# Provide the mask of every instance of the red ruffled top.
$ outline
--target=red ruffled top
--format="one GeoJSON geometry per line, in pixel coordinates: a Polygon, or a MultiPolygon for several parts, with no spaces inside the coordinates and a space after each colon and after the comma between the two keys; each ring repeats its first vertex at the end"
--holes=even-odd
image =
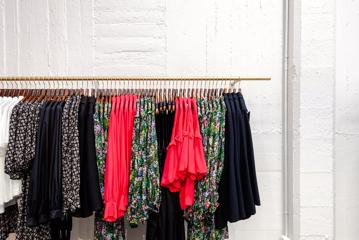
{"type": "Polygon", "coordinates": [[[176,111],[171,139],[171,141],[168,147],[166,157],[163,174],[161,181],[161,186],[166,187],[172,192],[179,192],[180,204],[182,209],[185,209],[189,206],[193,205],[194,201],[194,182],[204,177],[207,173],[207,169],[200,130],[199,126],[196,100],[192,98],[178,98],[176,101],[176,111]]]}

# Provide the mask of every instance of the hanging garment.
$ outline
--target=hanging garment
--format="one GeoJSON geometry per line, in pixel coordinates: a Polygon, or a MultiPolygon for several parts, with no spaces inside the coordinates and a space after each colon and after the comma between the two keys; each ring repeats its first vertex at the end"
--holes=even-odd
{"type": "Polygon", "coordinates": [[[111,222],[123,217],[125,212],[127,211],[128,199],[129,174],[130,172],[131,148],[134,124],[134,119],[136,112],[136,95],[123,95],[125,96],[113,97],[112,100],[112,108],[110,118],[108,152],[107,152],[104,199],[105,204],[104,219],[111,222]]]}
{"type": "MultiPolygon", "coordinates": [[[[150,212],[146,230],[146,240],[165,240],[169,239],[174,240],[185,240],[185,233],[183,213],[182,209],[180,208],[179,197],[179,192],[172,192],[167,188],[161,186],[161,200],[159,213],[154,212],[150,212]]],[[[168,111],[170,112],[160,112],[155,116],[156,122],[156,128],[158,147],[160,177],[162,177],[163,170],[165,164],[167,148],[170,142],[174,121],[174,112],[168,111]]],[[[164,102],[159,104],[164,105],[164,102]]]]}
{"type": "Polygon", "coordinates": [[[50,200],[49,205],[50,215],[50,219],[57,219],[62,217],[62,199],[63,201],[62,192],[62,145],[61,140],[62,131],[61,124],[63,109],[65,102],[60,102],[56,104],[54,112],[54,135],[51,152],[52,152],[51,157],[50,165],[49,186],[49,198],[50,200]]]}
{"type": "Polygon", "coordinates": [[[224,159],[224,151],[225,115],[225,107],[223,97],[207,99],[207,98],[197,100],[198,110],[198,115],[201,131],[203,145],[205,154],[206,164],[208,168],[208,174],[202,179],[196,182],[195,187],[195,196],[194,205],[187,209],[185,213],[188,224],[187,239],[200,240],[219,240],[228,238],[228,229],[218,230],[215,229],[215,212],[218,206],[218,188],[223,169],[224,159]]]}
{"type": "Polygon", "coordinates": [[[194,204],[194,182],[204,177],[207,172],[207,168],[204,156],[202,140],[199,127],[197,111],[197,105],[195,99],[191,98],[178,98],[176,101],[176,112],[173,130],[170,143],[167,150],[166,160],[163,175],[161,181],[161,186],[167,187],[173,192],[180,192],[179,196],[181,208],[184,209],[194,204]]]}
{"type": "Polygon", "coordinates": [[[246,107],[242,93],[231,93],[224,95],[225,104],[227,109],[226,116],[225,155],[224,170],[221,179],[219,190],[219,206],[216,212],[216,228],[222,229],[227,225],[227,221],[232,222],[248,218],[256,212],[255,205],[259,206],[260,202],[259,193],[257,184],[253,148],[251,133],[249,122],[249,113],[246,107]]]}
{"type": "Polygon", "coordinates": [[[7,239],[10,233],[14,233],[16,230],[16,222],[18,213],[18,209],[16,204],[15,204],[7,207],[6,207],[5,211],[1,214],[0,215],[0,239],[4,240],[7,239]]]}
{"type": "Polygon", "coordinates": [[[9,175],[11,179],[22,179],[22,193],[18,201],[18,211],[16,231],[15,231],[17,239],[32,240],[41,240],[50,239],[50,229],[48,224],[32,227],[27,227],[27,217],[28,201],[31,172],[31,162],[35,159],[36,137],[39,124],[39,113],[43,103],[35,101],[31,103],[27,102],[20,102],[14,107],[10,117],[9,134],[9,141],[8,148],[6,152],[5,163],[5,172],[9,175]],[[20,149],[22,154],[20,157],[20,149]]]}
{"type": "Polygon", "coordinates": [[[135,127],[132,145],[132,153],[131,168],[129,192],[129,202],[127,216],[130,226],[135,227],[140,223],[144,223],[149,218],[149,211],[159,212],[160,198],[159,170],[157,148],[157,140],[155,122],[155,107],[153,98],[149,97],[142,97],[137,100],[136,114],[134,122],[134,127],[135,127]]]}
{"type": "Polygon", "coordinates": [[[79,136],[80,158],[80,208],[75,211],[74,216],[79,217],[89,217],[95,212],[101,210],[103,205],[101,193],[99,184],[98,171],[96,160],[95,138],[94,131],[94,118],[93,118],[95,107],[95,98],[83,96],[80,103],[78,118],[79,126],[79,136]]]}
{"type": "Polygon", "coordinates": [[[50,230],[51,240],[70,240],[71,236],[72,224],[72,219],[71,215],[67,214],[61,218],[57,218],[50,221],[50,230]]]}
{"type": "Polygon", "coordinates": [[[5,155],[9,140],[9,128],[10,118],[12,110],[17,103],[22,99],[18,97],[10,98],[12,97],[1,97],[0,100],[0,214],[4,213],[6,205],[9,205],[9,201],[10,201],[19,195],[21,191],[21,180],[11,180],[9,176],[5,172],[5,155]]]}
{"type": "Polygon", "coordinates": [[[27,102],[19,102],[13,109],[11,116],[10,122],[9,135],[9,142],[8,147],[5,158],[5,172],[9,175],[11,179],[20,179],[25,176],[30,168],[32,159],[33,161],[35,150],[36,128],[33,128],[34,124],[33,114],[35,113],[34,108],[38,108],[37,103],[31,104],[27,102]]]}
{"type": "Polygon", "coordinates": [[[51,239],[67,240],[70,236],[71,228],[71,217],[67,215],[63,216],[63,212],[62,165],[62,126],[63,108],[69,100],[64,101],[46,101],[41,107],[39,114],[39,127],[36,140],[35,155],[32,165],[30,184],[28,192],[26,213],[27,221],[27,225],[31,227],[37,226],[40,224],[45,224],[49,222],[51,239]]]}
{"type": "Polygon", "coordinates": [[[80,207],[80,158],[79,135],[78,123],[79,119],[78,117],[79,109],[81,98],[80,96],[71,96],[67,98],[64,106],[62,118],[62,175],[63,199],[63,210],[65,214],[69,211],[73,212],[80,207]]]}
{"type": "MultiPolygon", "coordinates": [[[[97,101],[95,110],[94,119],[94,126],[97,164],[99,173],[99,181],[102,197],[104,193],[104,182],[106,161],[106,157],[108,141],[108,134],[109,120],[111,109],[111,102],[97,101]]],[[[124,240],[125,238],[124,222],[123,219],[119,219],[114,222],[108,222],[104,221],[103,216],[103,210],[102,210],[95,213],[95,239],[100,240],[124,240]]]]}
{"type": "Polygon", "coordinates": [[[32,164],[31,179],[28,199],[27,222],[29,226],[36,226],[48,222],[49,220],[61,217],[62,209],[61,162],[61,121],[63,102],[50,101],[46,103],[40,112],[40,127],[37,139],[35,158],[32,164]]]}
{"type": "MultiPolygon", "coordinates": [[[[13,98],[0,98],[0,126],[6,123],[6,111],[10,113],[8,140],[0,128],[0,148],[3,142],[8,142],[5,156],[4,171],[11,180],[22,180],[22,188],[16,205],[11,205],[0,196],[0,203],[4,203],[5,211],[0,217],[0,236],[7,236],[14,223],[6,217],[17,213],[15,230],[18,239],[49,239],[70,240],[72,214],[82,217],[95,213],[96,224],[95,239],[125,239],[125,232],[123,223],[125,211],[132,227],[147,220],[146,239],[164,239],[185,240],[184,217],[188,222],[187,239],[206,239],[220,240],[227,237],[227,221],[232,222],[248,218],[256,212],[256,206],[260,204],[255,170],[252,140],[249,123],[249,115],[241,93],[232,93],[219,97],[211,96],[205,99],[181,98],[176,99],[176,111],[166,103],[161,103],[160,112],[155,114],[153,97],[138,98],[134,95],[125,95],[112,98],[112,102],[96,102],[93,97],[70,96],[62,100],[46,100],[37,100],[33,98],[19,102],[13,98]],[[101,209],[103,196],[105,209],[101,209]]],[[[10,186],[0,181],[0,189],[10,186]]]]}

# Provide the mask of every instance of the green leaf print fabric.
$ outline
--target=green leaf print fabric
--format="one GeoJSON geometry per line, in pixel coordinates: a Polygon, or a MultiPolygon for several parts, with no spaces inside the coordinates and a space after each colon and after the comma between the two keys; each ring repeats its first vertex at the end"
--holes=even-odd
{"type": "Polygon", "coordinates": [[[222,97],[214,97],[210,99],[204,98],[197,100],[199,120],[206,161],[208,172],[206,176],[195,184],[195,198],[194,205],[185,211],[185,215],[188,222],[187,239],[192,240],[220,240],[228,237],[228,229],[218,230],[215,229],[215,212],[218,205],[218,188],[221,176],[223,170],[224,158],[225,122],[225,105],[222,97]]]}
{"type": "MultiPolygon", "coordinates": [[[[94,121],[95,138],[96,154],[97,164],[99,172],[99,179],[102,197],[104,193],[104,181],[105,171],[108,136],[109,118],[111,110],[111,102],[105,102],[97,101],[95,106],[94,121]]],[[[124,222],[123,218],[118,220],[114,222],[107,222],[103,220],[103,210],[95,214],[95,239],[100,240],[124,240],[125,238],[124,222]]]]}
{"type": "Polygon", "coordinates": [[[131,226],[134,227],[140,223],[144,223],[149,217],[149,211],[158,212],[160,204],[160,186],[159,167],[157,149],[157,142],[155,122],[155,106],[154,99],[150,97],[144,97],[137,99],[136,113],[134,125],[135,126],[132,147],[132,153],[130,179],[129,194],[129,201],[127,213],[127,218],[131,226]]]}

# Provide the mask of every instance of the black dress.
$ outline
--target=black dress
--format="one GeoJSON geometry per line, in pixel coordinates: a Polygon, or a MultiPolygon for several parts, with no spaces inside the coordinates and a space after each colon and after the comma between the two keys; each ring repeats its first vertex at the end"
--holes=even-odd
{"type": "MultiPolygon", "coordinates": [[[[183,212],[180,207],[179,200],[179,193],[170,192],[169,189],[161,187],[161,203],[159,213],[150,213],[147,225],[146,240],[185,240],[185,233],[183,212]]],[[[158,145],[160,176],[162,176],[166,155],[166,150],[171,138],[174,120],[174,112],[161,112],[156,115],[156,128],[158,145]]]]}
{"type": "Polygon", "coordinates": [[[27,214],[27,222],[28,226],[36,226],[48,222],[49,218],[49,174],[50,152],[51,154],[50,148],[52,141],[52,137],[51,125],[52,121],[51,117],[53,112],[53,106],[56,102],[48,102],[40,109],[40,117],[38,137],[36,139],[36,145],[35,158],[32,165],[31,178],[29,192],[27,214]]]}
{"type": "Polygon", "coordinates": [[[28,215],[27,222],[29,226],[34,226],[45,223],[53,219],[57,219],[62,217],[62,190],[61,177],[62,173],[61,164],[61,119],[64,102],[49,102],[40,109],[40,116],[39,133],[37,139],[35,154],[35,158],[32,165],[31,181],[28,202],[28,215]]]}
{"type": "Polygon", "coordinates": [[[255,205],[260,206],[260,201],[255,168],[254,155],[251,132],[249,121],[249,113],[246,107],[244,99],[241,93],[230,93],[224,95],[226,110],[225,148],[225,153],[224,168],[219,188],[219,206],[217,209],[215,218],[216,228],[221,229],[225,227],[228,221],[233,222],[246,219],[255,214],[256,210],[255,205]]]}
{"type": "Polygon", "coordinates": [[[49,178],[50,188],[50,200],[49,204],[50,212],[50,219],[61,218],[62,214],[62,183],[61,179],[62,179],[61,175],[62,171],[61,152],[62,145],[61,144],[61,123],[62,113],[64,102],[56,103],[55,109],[54,116],[53,132],[54,130],[52,145],[51,157],[50,166],[50,174],[49,178]]]}
{"type": "Polygon", "coordinates": [[[80,208],[75,211],[74,216],[79,217],[90,217],[94,212],[102,209],[103,205],[99,184],[98,170],[96,160],[95,140],[94,129],[94,121],[93,117],[95,104],[95,98],[83,96],[80,103],[78,119],[79,127],[79,137],[80,159],[80,208]]]}

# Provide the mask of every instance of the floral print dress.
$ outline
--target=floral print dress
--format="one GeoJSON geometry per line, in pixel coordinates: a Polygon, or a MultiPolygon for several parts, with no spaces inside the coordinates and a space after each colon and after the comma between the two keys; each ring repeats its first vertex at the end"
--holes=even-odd
{"type": "MultiPolygon", "coordinates": [[[[95,139],[96,153],[97,165],[99,173],[99,181],[101,190],[102,198],[104,193],[104,182],[106,159],[107,148],[108,138],[108,134],[109,118],[111,110],[111,102],[105,102],[98,100],[95,105],[94,122],[95,139]]],[[[124,222],[123,218],[118,220],[114,222],[107,222],[103,220],[103,210],[95,214],[95,239],[100,240],[125,240],[125,235],[124,222]]]]}
{"type": "Polygon", "coordinates": [[[157,150],[157,140],[155,124],[155,104],[153,98],[148,97],[137,98],[136,105],[136,114],[134,122],[134,133],[132,147],[132,155],[130,172],[129,201],[127,215],[130,226],[135,227],[140,223],[144,223],[149,217],[149,211],[159,212],[160,202],[160,185],[159,166],[157,150]]]}
{"type": "Polygon", "coordinates": [[[63,212],[67,214],[67,212],[74,211],[80,207],[80,156],[78,120],[78,115],[81,98],[81,96],[74,96],[67,97],[63,110],[61,122],[62,126],[62,166],[63,208],[63,212]]]}
{"type": "Polygon", "coordinates": [[[194,205],[185,211],[185,216],[188,221],[187,239],[192,240],[219,240],[228,238],[228,230],[226,229],[219,230],[215,229],[215,212],[218,206],[218,188],[221,177],[224,162],[225,118],[225,107],[223,97],[214,97],[210,99],[205,98],[197,100],[198,108],[198,114],[202,138],[205,154],[206,163],[208,168],[208,172],[206,176],[195,184],[195,198],[194,205]]]}
{"type": "Polygon", "coordinates": [[[43,106],[44,102],[38,102],[36,101],[32,103],[28,102],[19,102],[14,108],[10,117],[9,136],[9,142],[5,158],[5,172],[9,175],[11,179],[22,179],[22,192],[17,202],[18,206],[18,211],[16,229],[15,231],[17,239],[26,240],[45,240],[50,239],[50,229],[49,224],[44,224],[34,227],[28,227],[26,219],[27,215],[28,200],[30,184],[31,170],[31,161],[35,158],[36,138],[38,129],[40,108],[43,106]]]}

